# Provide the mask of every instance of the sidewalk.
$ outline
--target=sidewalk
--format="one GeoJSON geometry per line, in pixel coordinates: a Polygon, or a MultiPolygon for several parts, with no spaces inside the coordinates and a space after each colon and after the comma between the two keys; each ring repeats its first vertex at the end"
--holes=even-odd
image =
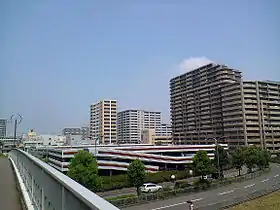
{"type": "Polygon", "coordinates": [[[0,157],[0,209],[3,210],[22,210],[21,204],[20,201],[20,195],[17,188],[16,183],[16,178],[14,173],[12,169],[12,166],[8,158],[0,157]]]}
{"type": "MultiPolygon", "coordinates": [[[[136,194],[136,190],[135,187],[131,187],[129,188],[125,188],[121,189],[102,192],[96,193],[100,196],[106,198],[112,197],[125,195],[130,194],[136,194]]],[[[238,174],[238,170],[234,169],[229,169],[231,170],[224,171],[224,176],[225,178],[237,176],[238,174]]],[[[157,183],[160,185],[164,187],[173,187],[175,183],[171,182],[165,182],[163,183],[157,183]]],[[[181,180],[184,181],[191,183],[196,180],[200,178],[198,177],[191,177],[189,178],[181,180]]],[[[241,173],[241,175],[247,172],[247,171],[246,167],[243,167],[241,173]]]]}

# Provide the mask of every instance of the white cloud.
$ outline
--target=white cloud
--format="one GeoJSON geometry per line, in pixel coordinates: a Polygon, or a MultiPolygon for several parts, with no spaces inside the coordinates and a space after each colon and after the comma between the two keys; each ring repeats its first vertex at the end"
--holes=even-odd
{"type": "Polygon", "coordinates": [[[179,65],[179,72],[181,73],[185,73],[187,72],[195,69],[208,64],[211,63],[215,63],[215,62],[205,57],[191,57],[182,61],[179,65]]]}

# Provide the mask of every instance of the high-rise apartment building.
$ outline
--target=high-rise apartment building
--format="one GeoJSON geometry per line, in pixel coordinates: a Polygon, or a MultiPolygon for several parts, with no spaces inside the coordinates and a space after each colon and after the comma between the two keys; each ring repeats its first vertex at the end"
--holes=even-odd
{"type": "Polygon", "coordinates": [[[242,81],[240,72],[222,65],[213,64],[209,64],[174,78],[170,80],[171,102],[171,113],[173,136],[174,143],[182,144],[201,143],[206,143],[210,139],[216,138],[219,142],[224,141],[232,145],[255,145],[267,148],[272,151],[276,151],[280,149],[280,82],[264,81],[242,81]]]}
{"type": "Polygon", "coordinates": [[[269,150],[274,151],[280,150],[280,82],[266,81],[244,81],[243,83],[244,101],[243,99],[245,111],[244,113],[245,129],[245,141],[249,144],[258,145],[269,150]]]}
{"type": "Polygon", "coordinates": [[[7,127],[7,120],[5,119],[0,119],[0,138],[2,138],[6,137],[7,127]]]}
{"type": "Polygon", "coordinates": [[[161,128],[161,113],[159,112],[153,112],[141,110],[124,110],[126,111],[119,112],[118,115],[118,143],[140,143],[142,142],[141,137],[141,133],[143,129],[153,129],[157,130],[157,129],[161,128]]]}
{"type": "Polygon", "coordinates": [[[224,119],[226,118],[231,119],[234,115],[239,116],[239,110],[223,112],[223,108],[228,108],[230,103],[235,103],[235,99],[240,102],[242,97],[235,92],[241,91],[241,72],[231,69],[224,65],[220,65],[211,63],[176,77],[170,80],[171,106],[171,115],[173,139],[174,143],[179,144],[195,144],[204,143],[209,139],[215,138],[221,141],[224,140],[225,135],[231,135],[238,132],[239,127],[235,127],[224,130],[224,119]],[[233,94],[228,94],[227,89],[231,90],[233,94]]]}
{"type": "Polygon", "coordinates": [[[115,100],[104,100],[90,106],[90,137],[95,140],[100,144],[112,144],[117,142],[117,101],[115,100]]]}

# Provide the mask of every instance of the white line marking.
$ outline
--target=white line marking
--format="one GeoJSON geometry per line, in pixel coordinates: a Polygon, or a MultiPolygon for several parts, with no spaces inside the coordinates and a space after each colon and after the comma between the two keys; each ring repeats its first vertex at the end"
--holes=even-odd
{"type": "Polygon", "coordinates": [[[248,188],[255,186],[255,184],[251,184],[251,185],[244,186],[245,189],[248,188]]]}
{"type": "Polygon", "coordinates": [[[219,195],[223,195],[228,194],[234,192],[234,190],[230,190],[230,191],[223,192],[218,194],[219,195]]]}
{"type": "Polygon", "coordinates": [[[199,198],[195,199],[193,199],[190,201],[194,202],[202,200],[204,198],[199,198]]]}
{"type": "Polygon", "coordinates": [[[167,208],[180,205],[186,204],[186,202],[180,202],[182,203],[178,203],[166,206],[158,207],[159,208],[151,209],[152,210],[158,210],[167,208]]]}
{"type": "Polygon", "coordinates": [[[279,174],[278,174],[274,176],[275,178],[279,176],[279,174]]]}
{"type": "Polygon", "coordinates": [[[260,182],[265,182],[269,180],[268,178],[263,180],[260,182]]]}

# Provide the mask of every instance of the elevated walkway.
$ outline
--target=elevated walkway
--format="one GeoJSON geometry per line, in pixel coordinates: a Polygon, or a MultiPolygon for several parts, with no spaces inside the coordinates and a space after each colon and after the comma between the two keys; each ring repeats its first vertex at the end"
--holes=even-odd
{"type": "Polygon", "coordinates": [[[0,209],[3,210],[22,210],[21,204],[20,201],[20,194],[17,188],[17,184],[15,174],[12,167],[11,163],[8,158],[2,157],[0,157],[0,209]]]}

